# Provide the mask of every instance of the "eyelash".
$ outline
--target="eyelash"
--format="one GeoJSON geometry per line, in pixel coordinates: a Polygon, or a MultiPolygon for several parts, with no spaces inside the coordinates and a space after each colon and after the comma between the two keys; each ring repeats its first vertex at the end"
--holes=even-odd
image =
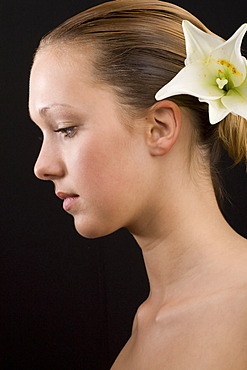
{"type": "Polygon", "coordinates": [[[66,127],[55,130],[54,131],[54,132],[63,134],[65,138],[71,138],[75,135],[75,131],[76,127],[72,126],[70,127],[66,127]]]}

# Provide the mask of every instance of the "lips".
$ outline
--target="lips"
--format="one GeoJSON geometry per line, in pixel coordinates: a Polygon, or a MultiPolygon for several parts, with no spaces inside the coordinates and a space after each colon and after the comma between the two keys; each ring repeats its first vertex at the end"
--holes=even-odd
{"type": "Polygon", "coordinates": [[[63,209],[68,212],[73,206],[78,199],[80,195],[61,192],[57,192],[56,194],[58,197],[59,198],[63,200],[63,209]]]}

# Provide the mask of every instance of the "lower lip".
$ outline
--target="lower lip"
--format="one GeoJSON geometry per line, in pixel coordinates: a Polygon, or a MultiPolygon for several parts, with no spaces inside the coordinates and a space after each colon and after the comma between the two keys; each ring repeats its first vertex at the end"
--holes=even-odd
{"type": "Polygon", "coordinates": [[[77,200],[78,199],[78,195],[77,197],[69,197],[65,199],[64,198],[63,204],[63,208],[65,211],[69,211],[73,206],[77,200]]]}

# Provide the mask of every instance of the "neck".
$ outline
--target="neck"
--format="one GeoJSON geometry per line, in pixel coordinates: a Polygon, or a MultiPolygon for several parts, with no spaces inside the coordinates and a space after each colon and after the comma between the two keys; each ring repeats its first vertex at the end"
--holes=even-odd
{"type": "Polygon", "coordinates": [[[142,250],[150,285],[150,298],[154,302],[161,304],[170,301],[187,298],[205,292],[205,286],[209,289],[213,289],[213,278],[211,287],[208,283],[208,274],[218,274],[218,261],[231,253],[231,249],[229,241],[236,237],[234,232],[228,225],[224,219],[217,205],[212,187],[210,187],[205,191],[196,191],[196,189],[188,188],[186,193],[184,187],[180,197],[178,190],[175,197],[167,196],[163,208],[161,203],[158,211],[148,219],[150,220],[143,223],[143,227],[133,234],[142,250]],[[173,205],[171,201],[173,199],[173,205]]]}

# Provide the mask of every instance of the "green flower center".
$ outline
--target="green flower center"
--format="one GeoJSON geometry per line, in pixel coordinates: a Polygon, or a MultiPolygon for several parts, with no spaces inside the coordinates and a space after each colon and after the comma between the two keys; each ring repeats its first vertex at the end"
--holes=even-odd
{"type": "Polygon", "coordinates": [[[218,59],[220,60],[217,60],[217,63],[227,68],[230,73],[234,75],[241,76],[242,74],[238,71],[234,65],[227,61],[222,59],[218,59]]]}
{"type": "Polygon", "coordinates": [[[216,82],[219,88],[224,91],[227,92],[232,88],[235,86],[232,82],[231,76],[242,76],[242,73],[238,71],[234,65],[227,61],[223,59],[218,59],[220,60],[215,61],[224,68],[218,69],[218,77],[216,78],[216,82]]]}

